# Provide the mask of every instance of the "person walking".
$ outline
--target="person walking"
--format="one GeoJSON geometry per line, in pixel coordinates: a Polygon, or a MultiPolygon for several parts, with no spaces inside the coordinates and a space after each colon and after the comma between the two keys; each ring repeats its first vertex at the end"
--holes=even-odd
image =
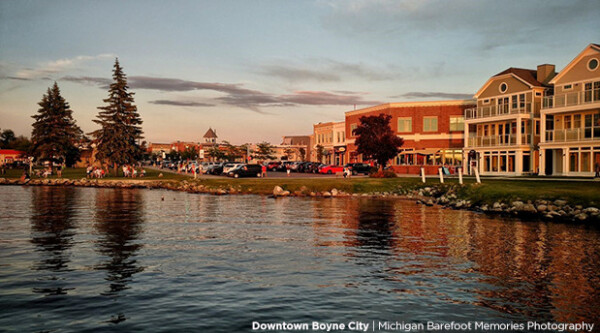
{"type": "Polygon", "coordinates": [[[267,167],[263,164],[261,167],[261,177],[263,178],[267,176],[267,167]]]}

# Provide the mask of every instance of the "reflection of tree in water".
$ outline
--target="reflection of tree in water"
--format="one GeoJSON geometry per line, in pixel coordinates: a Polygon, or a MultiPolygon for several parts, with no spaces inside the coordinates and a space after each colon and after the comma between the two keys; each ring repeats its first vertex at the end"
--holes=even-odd
{"type": "Polygon", "coordinates": [[[32,233],[30,241],[36,245],[36,249],[41,255],[40,261],[32,269],[39,270],[47,270],[53,274],[45,280],[40,280],[42,286],[34,288],[33,292],[49,295],[65,295],[70,288],[65,287],[65,281],[58,277],[63,272],[69,271],[70,254],[69,250],[73,245],[74,227],[73,214],[76,195],[76,189],[71,188],[33,187],[32,192],[32,208],[31,225],[32,233]]]}
{"type": "Polygon", "coordinates": [[[391,250],[394,246],[394,237],[392,231],[395,224],[395,215],[393,202],[386,200],[370,200],[359,202],[357,209],[357,218],[358,222],[357,235],[357,245],[362,248],[378,250],[391,250]]]}
{"type": "Polygon", "coordinates": [[[97,246],[99,253],[109,257],[107,260],[97,265],[96,269],[108,271],[106,280],[110,282],[108,295],[114,295],[128,288],[127,284],[135,273],[143,271],[143,267],[139,266],[134,254],[143,246],[136,241],[141,231],[141,225],[143,221],[142,212],[142,200],[140,192],[136,190],[116,190],[99,190],[96,199],[96,220],[95,227],[100,235],[97,246]]]}

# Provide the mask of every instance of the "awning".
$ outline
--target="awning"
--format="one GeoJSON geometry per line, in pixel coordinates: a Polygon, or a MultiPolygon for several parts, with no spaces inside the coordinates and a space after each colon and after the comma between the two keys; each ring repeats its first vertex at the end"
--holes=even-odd
{"type": "Polygon", "coordinates": [[[438,153],[439,153],[440,149],[434,148],[426,148],[428,149],[423,149],[414,151],[413,153],[419,154],[422,155],[434,155],[438,153]]]}

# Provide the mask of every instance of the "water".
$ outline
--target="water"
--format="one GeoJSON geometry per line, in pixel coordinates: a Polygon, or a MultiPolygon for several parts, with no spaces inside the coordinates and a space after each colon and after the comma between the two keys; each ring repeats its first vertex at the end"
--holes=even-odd
{"type": "Polygon", "coordinates": [[[511,321],[598,322],[600,317],[600,231],[586,226],[493,219],[480,214],[417,205],[409,201],[364,199],[272,199],[256,196],[208,196],[158,190],[135,190],[0,186],[0,330],[11,332],[190,332],[250,332],[252,322],[309,322],[390,321],[408,322],[473,321],[504,322],[511,321]]]}

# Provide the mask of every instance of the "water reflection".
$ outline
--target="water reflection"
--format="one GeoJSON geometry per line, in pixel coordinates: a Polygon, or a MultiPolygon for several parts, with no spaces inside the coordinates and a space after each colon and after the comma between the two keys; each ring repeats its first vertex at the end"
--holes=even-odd
{"type": "Polygon", "coordinates": [[[144,268],[139,265],[136,258],[136,253],[142,246],[138,239],[142,230],[143,216],[142,208],[143,204],[141,193],[136,190],[122,190],[107,189],[99,190],[96,196],[96,210],[94,227],[100,235],[97,244],[97,251],[108,258],[94,268],[101,270],[105,270],[107,274],[106,279],[109,283],[109,290],[102,294],[115,296],[120,292],[126,289],[134,274],[141,272],[144,268]]]}
{"type": "Polygon", "coordinates": [[[33,270],[47,271],[51,274],[38,279],[39,287],[34,287],[33,292],[48,295],[65,295],[74,288],[66,287],[67,283],[64,277],[69,270],[70,256],[70,250],[74,244],[73,238],[75,234],[74,212],[77,198],[75,189],[71,188],[61,191],[57,191],[49,187],[34,187],[31,192],[31,202],[32,212],[30,220],[31,224],[31,243],[35,244],[37,250],[40,254],[40,260],[34,264],[33,270]]]}

